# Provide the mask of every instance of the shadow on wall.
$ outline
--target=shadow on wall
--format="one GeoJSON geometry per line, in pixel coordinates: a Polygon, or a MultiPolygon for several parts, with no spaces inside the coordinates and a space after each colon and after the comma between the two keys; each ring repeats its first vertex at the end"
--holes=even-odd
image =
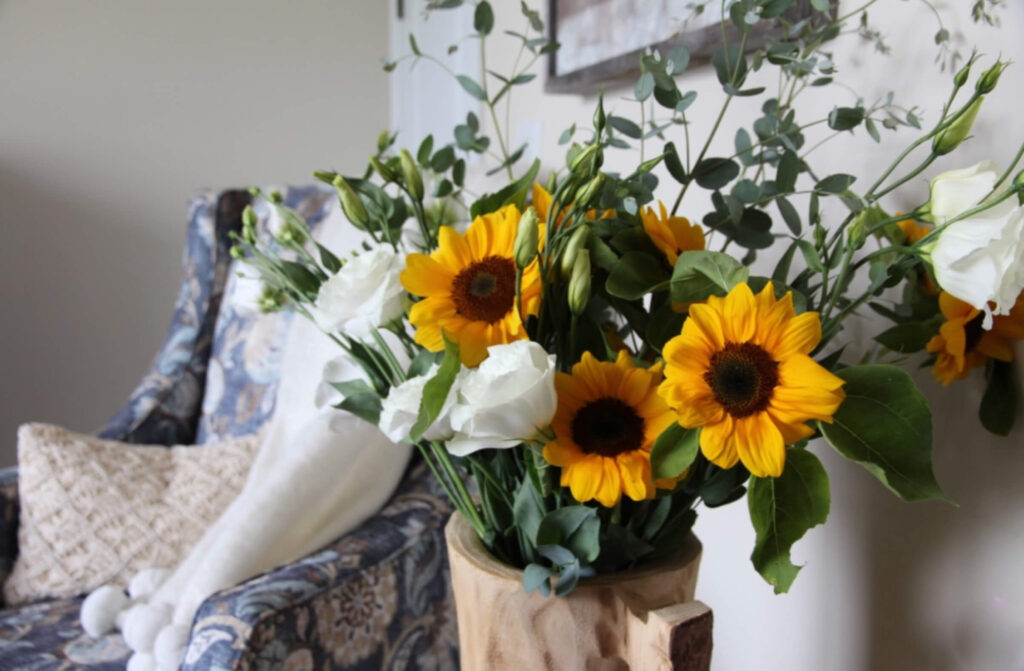
{"type": "MultiPolygon", "coordinates": [[[[867,568],[865,584],[871,591],[867,616],[869,652],[866,667],[878,671],[925,669],[932,671],[1001,671],[1024,668],[1024,650],[1019,635],[1024,627],[1024,584],[1019,577],[1024,554],[1024,488],[1024,426],[1018,425],[1009,438],[994,437],[982,430],[977,419],[977,408],[983,388],[982,374],[978,370],[969,380],[944,390],[924,371],[916,379],[929,398],[934,414],[936,472],[948,495],[960,506],[937,503],[907,505],[890,496],[878,495],[876,483],[866,476],[859,485],[867,507],[864,528],[864,563],[867,568]]],[[[1018,347],[1018,360],[1024,354],[1018,347]]]]}
{"type": "Polygon", "coordinates": [[[157,350],[166,328],[178,285],[166,280],[178,263],[185,227],[131,225],[141,213],[117,208],[117,198],[82,198],[52,182],[42,183],[20,174],[13,166],[0,163],[0,227],[4,238],[0,250],[0,314],[4,314],[0,352],[0,368],[7,379],[3,383],[6,397],[0,405],[0,467],[15,464],[16,427],[26,421],[56,421],[78,430],[93,431],[118,409],[110,405],[110,398],[126,398],[157,350]],[[153,268],[152,259],[163,257],[168,267],[153,268]],[[94,263],[99,258],[111,260],[105,267],[94,263]],[[119,362],[114,368],[102,364],[107,361],[119,362]],[[70,389],[89,390],[73,394],[70,389]]]}

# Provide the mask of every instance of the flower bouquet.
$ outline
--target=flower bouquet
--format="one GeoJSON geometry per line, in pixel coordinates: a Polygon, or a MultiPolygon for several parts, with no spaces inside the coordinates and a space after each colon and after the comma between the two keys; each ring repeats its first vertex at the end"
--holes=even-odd
{"type": "MultiPolygon", "coordinates": [[[[645,53],[631,98],[639,120],[597,106],[590,125],[565,130],[566,165],[542,178],[539,161],[527,167],[505,139],[496,110],[532,79],[532,62],[553,48],[537,12],[522,4],[526,32],[506,32],[527,61],[510,73],[452,74],[491,119],[489,126],[472,113],[445,144],[427,136],[414,151],[395,149],[395,136],[384,133],[363,174],[315,173],[335,188],[348,221],[366,236],[362,253],[343,259],[313,239],[301,217],[269,193],[279,221],[273,242],[261,242],[251,208],[233,252],[259,270],[265,285],[264,308],[294,310],[317,322],[362,372],[352,379],[331,380],[338,406],[380,427],[391,439],[413,444],[489,553],[521,574],[526,591],[568,596],[583,578],[646,566],[679,552],[702,504],[709,509],[746,498],[756,535],[752,565],[779,593],[789,589],[798,573],[789,550],[809,529],[826,521],[830,506],[829,479],[815,452],[830,448],[862,467],[904,501],[945,499],[931,465],[931,413],[905,366],[925,357],[945,384],[985,365],[991,382],[980,412],[984,426],[1005,433],[1013,420],[1012,339],[1024,338],[1024,185],[1012,165],[1000,170],[989,164],[943,174],[925,191],[912,180],[966,141],[983,100],[995,90],[1006,64],[979,65],[975,54],[951,67],[949,96],[931,125],[889,98],[833,109],[822,118],[804,118],[796,107],[803,90],[834,85],[838,69],[825,47],[847,32],[875,40],[865,6],[845,14],[827,0],[812,0],[809,12],[794,16],[795,0],[732,0],[722,3],[722,44],[711,59],[723,96],[714,126],[699,136],[687,116],[698,95],[683,88],[690,59],[685,48],[645,53]],[[902,153],[863,187],[850,173],[820,174],[811,151],[840,134],[861,133],[875,143],[898,129],[915,135],[902,153]],[[734,126],[735,152],[714,156],[710,151],[734,99],[763,97],[760,115],[734,126]],[[868,348],[840,341],[845,322],[869,309],[896,322],[868,348]],[[479,197],[471,195],[472,177],[491,154],[507,181],[479,197]],[[920,204],[906,215],[889,211],[884,203],[896,191],[920,204]],[[603,170],[611,152],[634,157],[627,171],[603,170]],[[751,48],[758,23],[774,27],[763,47],[751,48]],[[699,190],[711,197],[705,212],[690,204],[699,190]]],[[[475,42],[493,39],[495,14],[487,1],[433,0],[433,10],[473,4],[475,42]]],[[[955,63],[948,32],[940,23],[936,40],[955,63]]],[[[422,52],[411,37],[412,59],[444,62],[422,52]]],[[[991,5],[978,1],[975,18],[991,20],[991,5]]]]}

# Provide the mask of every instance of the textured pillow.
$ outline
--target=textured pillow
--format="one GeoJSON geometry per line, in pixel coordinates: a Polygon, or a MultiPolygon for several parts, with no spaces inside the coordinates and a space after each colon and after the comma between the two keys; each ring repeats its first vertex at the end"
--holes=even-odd
{"type": "Polygon", "coordinates": [[[137,571],[147,568],[174,568],[241,490],[259,444],[256,435],[200,446],[142,446],[103,440],[46,424],[26,424],[18,429],[20,521],[19,526],[19,555],[3,590],[7,604],[19,604],[40,599],[69,597],[85,593],[110,582],[124,587],[137,571]]]}

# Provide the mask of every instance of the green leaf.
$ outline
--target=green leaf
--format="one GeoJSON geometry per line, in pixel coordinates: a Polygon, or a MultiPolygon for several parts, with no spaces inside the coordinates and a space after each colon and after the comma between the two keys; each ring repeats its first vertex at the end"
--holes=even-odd
{"type": "Polygon", "coordinates": [[[411,50],[417,57],[422,55],[414,36],[411,32],[408,37],[411,50]]]}
{"type": "Polygon", "coordinates": [[[375,426],[379,425],[379,419],[382,407],[381,403],[381,399],[377,394],[370,392],[365,393],[358,393],[347,396],[342,401],[337,407],[341,409],[349,412],[375,426]]]}
{"type": "Polygon", "coordinates": [[[580,505],[562,507],[547,514],[541,522],[537,532],[536,541],[538,546],[555,545],[566,547],[583,563],[593,562],[600,553],[599,537],[601,526],[596,509],[580,505]]]}
{"type": "Polygon", "coordinates": [[[279,269],[295,287],[299,291],[308,296],[315,296],[319,289],[321,282],[319,278],[305,266],[299,263],[291,261],[281,261],[279,269]]]}
{"type": "Polygon", "coordinates": [[[828,126],[834,130],[840,131],[851,130],[860,124],[865,119],[865,109],[862,107],[851,108],[837,107],[830,114],[828,120],[828,126]]]}
{"type": "Polygon", "coordinates": [[[897,325],[876,336],[875,340],[891,350],[900,353],[911,353],[923,350],[928,342],[935,333],[935,329],[921,322],[910,322],[897,325]]]}
{"type": "Polygon", "coordinates": [[[664,285],[667,279],[661,271],[661,265],[659,261],[650,255],[642,252],[629,251],[620,258],[606,280],[606,289],[609,294],[630,300],[640,298],[664,285]]]}
{"type": "Polygon", "coordinates": [[[1015,424],[1015,413],[1020,392],[1013,362],[1004,362],[992,359],[987,364],[986,373],[987,385],[979,409],[979,418],[983,426],[994,435],[1008,436],[1015,424]]]}
{"type": "Polygon", "coordinates": [[[448,170],[454,163],[456,157],[452,145],[446,145],[436,152],[430,160],[430,166],[432,170],[438,173],[442,173],[448,170]]]}
{"type": "Polygon", "coordinates": [[[530,169],[517,181],[492,194],[486,194],[471,205],[470,214],[472,218],[485,214],[491,213],[510,203],[515,203],[521,210],[527,193],[535,180],[540,168],[540,160],[536,158],[530,169]]]}
{"type": "Polygon", "coordinates": [[[635,86],[635,95],[640,102],[645,101],[650,97],[654,90],[655,82],[653,74],[649,72],[644,72],[638,80],[635,86]]]}
{"type": "Polygon", "coordinates": [[[319,243],[315,243],[319,253],[321,262],[326,270],[331,273],[337,273],[342,266],[340,260],[329,250],[319,243]]]}
{"type": "Polygon", "coordinates": [[[513,515],[517,526],[531,545],[528,549],[532,554],[535,539],[545,512],[539,496],[530,478],[523,478],[515,495],[513,503],[513,515]]]}
{"type": "Polygon", "coordinates": [[[825,268],[819,256],[817,251],[811,243],[805,240],[800,239],[795,242],[803,255],[809,269],[818,273],[824,272],[825,268]]]}
{"type": "Polygon", "coordinates": [[[823,178],[816,186],[816,190],[822,192],[836,194],[841,193],[850,187],[856,180],[854,176],[846,174],[836,174],[823,178]]]}
{"type": "Polygon", "coordinates": [[[737,177],[740,171],[740,166],[735,161],[725,158],[706,158],[696,165],[693,171],[693,176],[701,187],[710,190],[720,189],[737,177]]]}
{"type": "Polygon", "coordinates": [[[748,502],[751,519],[756,533],[756,541],[751,560],[755,568],[774,589],[776,595],[789,590],[800,568],[792,564],[790,553],[792,546],[810,529],[827,521],[830,505],[830,489],[827,475],[819,460],[811,453],[801,449],[791,449],[787,451],[785,467],[779,478],[752,478],[749,488],[748,502]]]}
{"type": "Polygon", "coordinates": [[[693,463],[696,458],[699,446],[699,431],[695,429],[688,429],[681,427],[678,423],[674,423],[656,439],[650,455],[653,478],[655,479],[679,477],[693,463]]]}
{"type": "Polygon", "coordinates": [[[423,140],[419,146],[416,155],[417,162],[421,165],[425,167],[429,165],[430,156],[433,150],[434,137],[429,133],[423,140]]]}
{"type": "Polygon", "coordinates": [[[776,188],[779,193],[790,193],[795,190],[796,182],[801,169],[801,161],[796,153],[787,151],[783,155],[779,161],[776,177],[776,188]]]}
{"type": "Polygon", "coordinates": [[[722,85],[730,85],[738,88],[745,79],[747,72],[746,60],[740,50],[738,45],[732,44],[723,46],[714,52],[711,61],[719,81],[722,85]]]}
{"type": "Polygon", "coordinates": [[[550,579],[553,575],[551,569],[532,562],[524,568],[523,581],[524,590],[528,593],[535,590],[539,591],[543,597],[547,597],[551,594],[550,579]]]}
{"type": "Polygon", "coordinates": [[[826,12],[830,11],[830,0],[811,0],[811,3],[814,8],[820,12],[826,12]]]}
{"type": "Polygon", "coordinates": [[[481,0],[477,5],[474,14],[474,29],[481,35],[487,36],[492,31],[494,24],[494,14],[491,6],[487,0],[481,0]]]}
{"type": "Polygon", "coordinates": [[[448,339],[446,335],[442,333],[445,343],[445,354],[436,374],[424,387],[417,420],[410,432],[410,437],[414,443],[419,441],[423,434],[434,422],[438,418],[461,366],[458,344],[448,339]]]}
{"type": "Polygon", "coordinates": [[[664,159],[665,165],[671,176],[678,182],[685,185],[689,181],[685,169],[682,164],[675,146],[673,142],[667,142],[664,148],[664,159]]]}
{"type": "Polygon", "coordinates": [[[796,208],[786,198],[779,196],[775,201],[781,215],[787,226],[794,235],[800,235],[802,228],[801,218],[796,208]]]}
{"type": "Polygon", "coordinates": [[[487,97],[483,88],[473,79],[465,75],[457,75],[456,78],[458,82],[467,93],[478,100],[485,101],[487,97]]]}
{"type": "Polygon", "coordinates": [[[903,500],[912,501],[935,499],[949,501],[934,477],[932,466],[932,428],[931,413],[926,400],[905,371],[892,365],[864,365],[845,368],[835,373],[846,382],[844,389],[846,397],[834,416],[832,423],[819,422],[819,427],[826,440],[844,456],[860,464],[903,500]]]}
{"type": "Polygon", "coordinates": [[[711,295],[724,296],[737,284],[746,280],[749,276],[749,270],[733,257],[722,252],[704,251],[687,251],[680,254],[673,271],[670,288],[672,300],[678,302],[704,301],[711,295]]]}
{"type": "Polygon", "coordinates": [[[608,123],[614,128],[628,137],[635,139],[640,139],[643,134],[642,129],[634,122],[626,118],[617,116],[608,116],[608,123]]]}

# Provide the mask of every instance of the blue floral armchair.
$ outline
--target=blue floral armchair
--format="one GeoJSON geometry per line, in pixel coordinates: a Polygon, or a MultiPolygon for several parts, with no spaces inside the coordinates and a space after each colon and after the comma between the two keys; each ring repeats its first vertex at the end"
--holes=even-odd
{"type": "MultiPolygon", "coordinates": [[[[209,598],[196,615],[181,667],[183,671],[242,669],[443,671],[458,668],[457,638],[443,532],[450,509],[424,465],[415,459],[391,501],[377,516],[320,551],[293,564],[277,568],[209,598]]],[[[127,404],[101,433],[103,437],[134,443],[194,444],[256,432],[272,413],[283,344],[289,315],[254,315],[225,300],[238,280],[231,268],[229,232],[240,226],[240,213],[250,199],[244,191],[204,192],[191,199],[184,261],[184,280],[168,337],[153,366],[127,404]]],[[[117,634],[93,640],[79,626],[80,597],[0,610],[0,670],[52,671],[123,669],[130,652],[117,634]]],[[[7,576],[17,554],[18,493],[16,468],[0,472],[0,580],[7,576]]],[[[285,203],[317,225],[337,203],[329,192],[314,187],[286,189],[285,203]]]]}

